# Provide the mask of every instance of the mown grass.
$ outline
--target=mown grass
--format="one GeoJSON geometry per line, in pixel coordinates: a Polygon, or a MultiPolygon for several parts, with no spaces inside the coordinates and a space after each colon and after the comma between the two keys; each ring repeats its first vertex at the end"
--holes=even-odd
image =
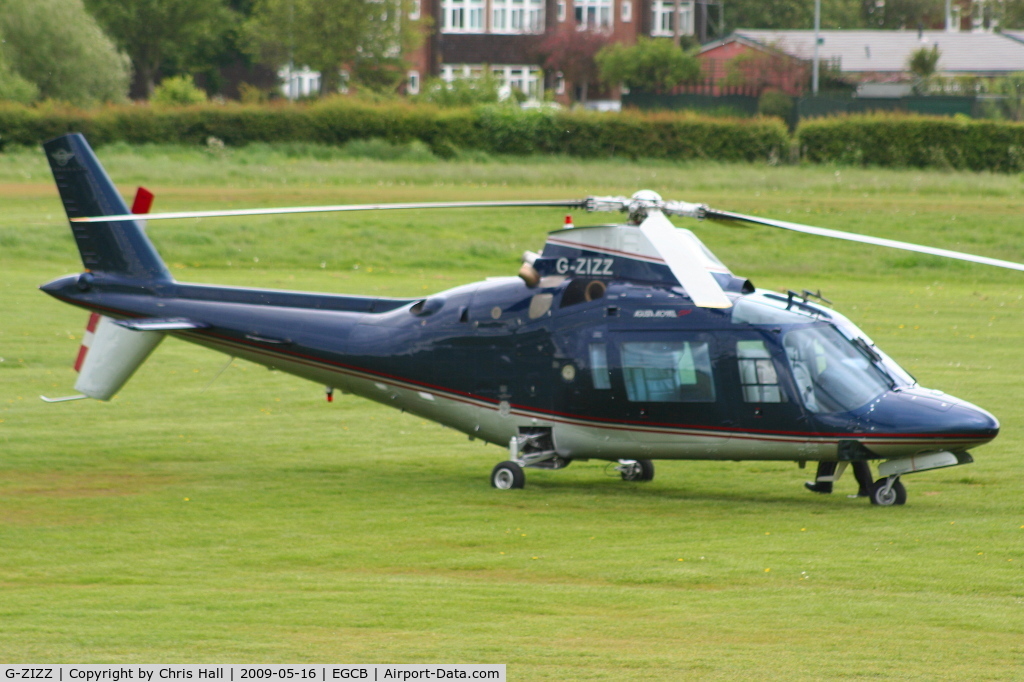
{"type": "MultiPolygon", "coordinates": [[[[42,282],[81,267],[40,154],[0,155],[0,656],[4,662],[251,661],[509,663],[509,679],[1006,679],[1019,677],[1024,661],[1024,544],[1022,298],[1021,274],[760,230],[693,227],[735,271],[768,288],[819,288],[922,381],[988,408],[1002,419],[1003,433],[970,466],[909,476],[907,507],[883,510],[844,496],[854,485],[844,479],[831,499],[810,495],[800,485],[811,473],[783,463],[661,462],[652,484],[624,484],[593,461],[556,472],[530,471],[526,490],[500,494],[487,487],[487,473],[504,453],[432,424],[347,395],[327,405],[319,387],[236,360],[211,386],[226,358],[168,339],[113,402],[45,405],[36,396],[69,394],[84,315],[34,290],[42,282]]],[[[855,169],[490,159],[474,162],[384,161],[261,149],[215,154],[178,148],[111,149],[100,155],[127,195],[141,182],[157,193],[156,210],[255,205],[627,194],[640,187],[731,209],[1024,261],[1019,213],[1021,177],[855,169]]],[[[515,271],[521,250],[540,248],[545,231],[561,225],[561,212],[540,210],[154,223],[148,229],[180,280],[405,296],[515,271]]],[[[576,214],[577,225],[610,219],[576,214]]]]}

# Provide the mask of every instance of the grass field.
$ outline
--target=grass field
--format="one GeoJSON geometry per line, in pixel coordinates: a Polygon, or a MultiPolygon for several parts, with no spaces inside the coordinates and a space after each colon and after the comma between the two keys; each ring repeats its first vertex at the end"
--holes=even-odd
{"type": "MultiPolygon", "coordinates": [[[[1024,274],[760,229],[693,228],[734,271],[767,288],[819,289],[925,384],[975,402],[999,416],[1004,432],[968,466],[907,476],[908,505],[881,509],[845,496],[855,485],[844,478],[832,497],[814,496],[801,487],[811,473],[785,463],[660,462],[653,483],[623,483],[594,461],[563,471],[529,471],[526,490],[494,492],[486,478],[504,451],[349,395],[325,404],[321,387],[236,360],[212,386],[225,358],[169,338],[113,401],[46,405],[37,396],[71,394],[72,369],[86,315],[36,291],[38,284],[82,268],[41,153],[17,152],[0,158],[0,662],[507,662],[509,680],[780,679],[1024,679],[1024,359],[1024,274]]],[[[215,154],[181,148],[100,149],[109,173],[128,196],[142,182],[158,195],[154,210],[382,201],[576,197],[647,189],[712,206],[1024,261],[1024,184],[1021,177],[911,171],[530,159],[440,163],[409,156],[386,162],[314,150],[251,149],[215,154]]],[[[563,214],[542,209],[155,223],[148,230],[179,280],[404,296],[515,272],[521,251],[540,248],[563,214]]],[[[607,220],[577,213],[577,225],[607,220]]]]}

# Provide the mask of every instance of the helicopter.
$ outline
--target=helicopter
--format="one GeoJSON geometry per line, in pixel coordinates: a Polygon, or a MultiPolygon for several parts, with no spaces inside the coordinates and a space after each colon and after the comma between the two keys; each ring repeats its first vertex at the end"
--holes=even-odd
{"type": "Polygon", "coordinates": [[[878,473],[867,491],[872,505],[891,506],[906,503],[905,474],[972,463],[970,449],[992,441],[999,433],[998,419],[978,406],[921,385],[818,293],[765,291],[733,273],[689,230],[675,227],[667,216],[767,226],[1022,270],[1023,264],[720,210],[702,204],[663,200],[656,192],[556,201],[444,202],[149,213],[153,196],[141,187],[130,211],[84,137],[72,132],[43,145],[86,270],[41,285],[43,292],[92,313],[77,362],[76,395],[43,400],[111,399],[167,335],[322,384],[329,402],[337,390],[391,406],[506,448],[510,455],[491,470],[490,485],[503,491],[525,486],[524,468],[560,470],[575,461],[606,460],[625,481],[651,481],[655,459],[822,462],[817,482],[836,481],[848,466],[875,463],[878,473]],[[203,285],[176,282],[144,232],[149,220],[343,211],[448,209],[497,206],[543,206],[627,214],[625,222],[553,230],[540,253],[525,252],[517,276],[492,278],[418,298],[387,298],[203,285]]]}

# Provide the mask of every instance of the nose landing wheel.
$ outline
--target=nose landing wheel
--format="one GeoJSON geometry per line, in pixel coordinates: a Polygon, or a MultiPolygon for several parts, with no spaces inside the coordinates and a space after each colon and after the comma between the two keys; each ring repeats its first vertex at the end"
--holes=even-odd
{"type": "Polygon", "coordinates": [[[905,487],[899,479],[899,476],[891,476],[877,480],[871,487],[869,493],[871,504],[881,506],[887,506],[902,505],[906,503],[907,495],[905,487]]]}

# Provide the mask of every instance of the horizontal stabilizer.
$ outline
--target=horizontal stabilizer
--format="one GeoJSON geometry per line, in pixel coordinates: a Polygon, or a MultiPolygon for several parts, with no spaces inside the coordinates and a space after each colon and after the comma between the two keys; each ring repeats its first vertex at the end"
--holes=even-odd
{"type": "Polygon", "coordinates": [[[147,331],[162,332],[208,328],[210,325],[200,322],[189,320],[185,318],[144,318],[140,319],[120,320],[114,322],[115,324],[126,329],[143,332],[147,331]]]}

